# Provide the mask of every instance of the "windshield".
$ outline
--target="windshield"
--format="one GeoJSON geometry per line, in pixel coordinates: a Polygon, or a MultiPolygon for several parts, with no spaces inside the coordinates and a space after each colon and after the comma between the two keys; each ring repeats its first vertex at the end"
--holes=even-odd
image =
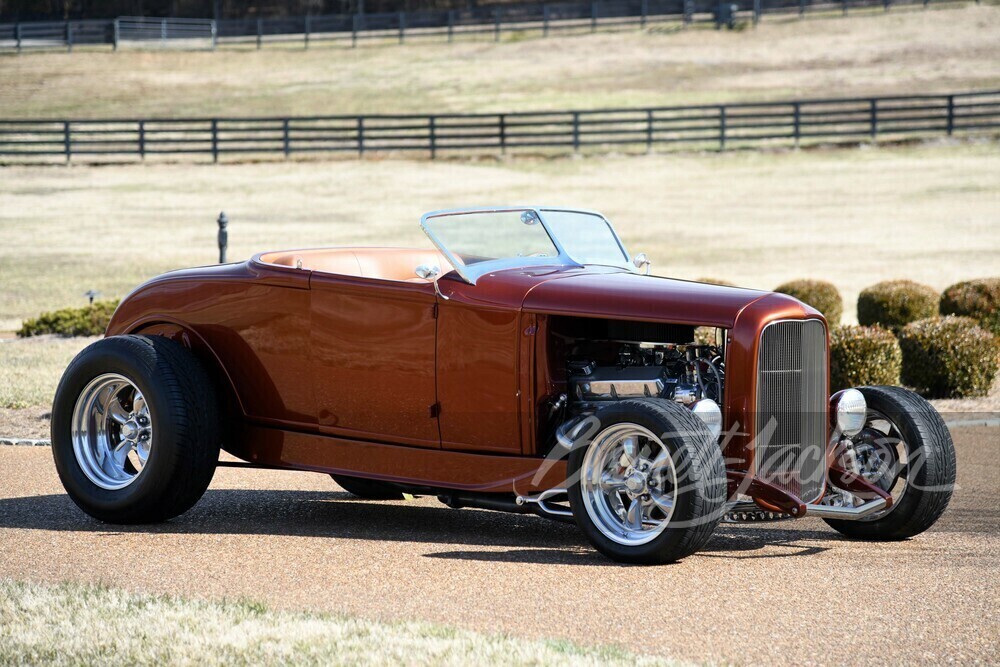
{"type": "Polygon", "coordinates": [[[562,265],[600,264],[632,268],[627,254],[607,220],[597,213],[558,209],[525,207],[505,209],[480,209],[436,212],[425,215],[420,223],[423,229],[466,281],[474,284],[478,277],[492,270],[557,264],[562,265]]]}
{"type": "Polygon", "coordinates": [[[620,266],[629,259],[607,220],[596,214],[564,210],[542,209],[541,213],[546,224],[570,257],[582,264],[599,264],[620,266]]]}

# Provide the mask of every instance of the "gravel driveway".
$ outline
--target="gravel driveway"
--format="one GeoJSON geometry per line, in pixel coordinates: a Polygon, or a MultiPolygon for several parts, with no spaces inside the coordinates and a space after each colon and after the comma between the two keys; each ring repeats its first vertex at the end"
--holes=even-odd
{"type": "Polygon", "coordinates": [[[1000,428],[956,428],[960,486],[947,513],[932,531],[904,543],[868,544],[844,540],[817,519],[752,526],[722,526],[704,551],[675,565],[653,568],[620,566],[603,559],[588,546],[574,526],[479,510],[450,510],[429,497],[407,502],[360,502],[341,492],[326,476],[310,473],[220,469],[204,499],[190,513],[161,526],[125,528],[103,525],[81,514],[60,488],[47,447],[0,447],[0,576],[41,581],[90,581],[137,590],[216,598],[251,598],[278,607],[342,611],[380,619],[421,619],[482,630],[625,645],[633,650],[690,660],[744,663],[993,663],[1000,659],[1000,490],[997,483],[1000,428]]]}

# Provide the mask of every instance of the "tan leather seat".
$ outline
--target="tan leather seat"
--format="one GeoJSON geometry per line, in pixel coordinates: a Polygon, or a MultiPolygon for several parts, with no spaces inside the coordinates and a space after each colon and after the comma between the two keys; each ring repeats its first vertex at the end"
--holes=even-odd
{"type": "Polygon", "coordinates": [[[416,268],[421,265],[438,266],[444,273],[452,268],[440,251],[403,248],[336,248],[266,253],[261,256],[261,262],[328,273],[405,282],[428,282],[414,275],[416,268]]]}

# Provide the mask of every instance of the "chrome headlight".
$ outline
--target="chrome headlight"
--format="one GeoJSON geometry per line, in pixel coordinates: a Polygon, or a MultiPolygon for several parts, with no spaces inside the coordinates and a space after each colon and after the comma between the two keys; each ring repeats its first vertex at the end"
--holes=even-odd
{"type": "Polygon", "coordinates": [[[838,392],[831,397],[830,402],[831,412],[835,417],[836,428],[844,435],[849,436],[857,435],[863,428],[866,421],[867,404],[862,393],[856,389],[847,389],[838,392]]]}
{"type": "Polygon", "coordinates": [[[694,402],[689,407],[694,414],[705,423],[716,440],[719,438],[722,432],[722,414],[721,409],[717,403],[710,399],[703,399],[694,402]]]}

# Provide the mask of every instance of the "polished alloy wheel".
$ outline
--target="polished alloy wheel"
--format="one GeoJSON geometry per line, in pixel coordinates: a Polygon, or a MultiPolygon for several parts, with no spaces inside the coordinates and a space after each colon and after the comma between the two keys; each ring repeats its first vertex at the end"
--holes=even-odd
{"type": "Polygon", "coordinates": [[[117,490],[127,487],[139,478],[148,460],[152,445],[152,422],[145,399],[134,383],[120,374],[108,373],[94,378],[82,391],[76,401],[72,416],[71,433],[74,454],[81,469],[89,480],[102,489],[117,490]]]}
{"type": "Polygon", "coordinates": [[[893,505],[887,510],[862,520],[870,521],[884,517],[896,507],[906,492],[910,470],[910,461],[908,447],[897,426],[886,415],[876,410],[868,409],[865,426],[860,433],[852,438],[853,448],[857,471],[868,483],[878,487],[893,497],[893,505]]]}
{"type": "Polygon", "coordinates": [[[635,423],[618,423],[610,426],[597,434],[587,451],[580,470],[582,498],[588,514],[600,532],[613,541],[626,546],[636,546],[645,544],[656,538],[666,527],[672,516],[677,494],[677,472],[669,451],[660,439],[647,429],[635,423]]]}

